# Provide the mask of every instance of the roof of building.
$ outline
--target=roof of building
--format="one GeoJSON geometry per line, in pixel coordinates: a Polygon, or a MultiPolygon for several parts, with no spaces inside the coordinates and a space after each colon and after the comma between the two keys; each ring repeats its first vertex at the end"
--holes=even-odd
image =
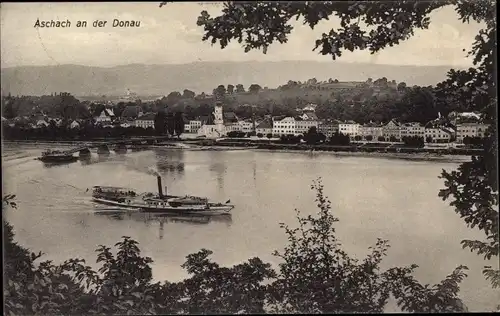
{"type": "Polygon", "coordinates": [[[154,121],[156,114],[154,113],[147,113],[143,115],[136,120],[147,121],[154,121]]]}
{"type": "Polygon", "coordinates": [[[214,123],[214,119],[213,115],[207,115],[205,116],[200,116],[199,120],[202,122],[202,125],[213,125],[214,123]]]}
{"type": "Polygon", "coordinates": [[[339,123],[341,124],[358,124],[352,120],[348,120],[346,121],[339,123]]]}
{"type": "Polygon", "coordinates": [[[482,116],[478,113],[472,112],[461,112],[463,113],[458,113],[458,116],[463,117],[472,117],[478,119],[482,118],[480,117],[482,116]]]}
{"type": "Polygon", "coordinates": [[[318,117],[315,112],[308,112],[306,113],[303,114],[307,117],[308,120],[318,120],[318,117]]]}
{"type": "Polygon", "coordinates": [[[408,122],[410,123],[406,123],[402,124],[402,126],[409,127],[423,127],[422,124],[421,124],[417,122],[408,122]]]}
{"type": "Polygon", "coordinates": [[[439,129],[449,134],[453,134],[455,131],[452,129],[448,127],[442,127],[439,129]]]}
{"type": "Polygon", "coordinates": [[[238,119],[235,113],[233,112],[224,112],[223,115],[224,120],[226,120],[230,122],[237,122],[238,120],[238,119]]]}
{"type": "Polygon", "coordinates": [[[272,116],[272,120],[275,121],[279,121],[285,118],[287,116],[283,115],[279,115],[281,116],[272,116]]]}
{"type": "Polygon", "coordinates": [[[101,116],[104,112],[104,115],[110,117],[115,116],[113,110],[111,109],[105,108],[96,116],[101,116]]]}
{"type": "Polygon", "coordinates": [[[486,126],[489,125],[481,122],[465,122],[463,123],[458,123],[457,126],[486,126]]]}
{"type": "Polygon", "coordinates": [[[327,120],[323,120],[319,122],[320,127],[322,125],[333,125],[338,127],[339,123],[339,121],[337,120],[333,120],[329,119],[327,120]]]}
{"type": "Polygon", "coordinates": [[[384,125],[387,125],[391,123],[391,122],[397,126],[401,126],[401,123],[395,119],[391,119],[387,124],[384,125]]]}
{"type": "Polygon", "coordinates": [[[121,117],[128,117],[126,118],[138,117],[140,113],[142,111],[141,107],[136,105],[131,105],[133,106],[126,106],[121,115],[121,117]]]}
{"type": "Polygon", "coordinates": [[[381,126],[383,125],[372,122],[368,122],[370,123],[363,124],[362,127],[372,127],[374,128],[379,127],[383,127],[381,126]]]}
{"type": "Polygon", "coordinates": [[[269,129],[273,127],[272,125],[272,121],[269,120],[265,120],[261,122],[256,128],[260,128],[262,129],[264,128],[269,129]]]}

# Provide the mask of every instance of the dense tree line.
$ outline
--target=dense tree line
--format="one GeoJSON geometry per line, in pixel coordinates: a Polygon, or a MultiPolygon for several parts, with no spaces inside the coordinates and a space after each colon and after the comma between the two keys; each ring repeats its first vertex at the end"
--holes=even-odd
{"type": "MultiPolygon", "coordinates": [[[[374,122],[387,122],[391,119],[395,118],[403,122],[415,122],[426,123],[436,118],[439,112],[444,116],[453,111],[479,110],[471,104],[464,106],[459,103],[444,102],[437,97],[441,93],[441,87],[406,87],[406,83],[400,83],[395,89],[387,85],[387,78],[375,79],[373,84],[333,92],[326,97],[319,98],[308,96],[308,92],[298,82],[292,81],[274,91],[282,91],[282,95],[276,99],[273,94],[261,93],[258,98],[249,100],[251,106],[245,102],[245,96],[252,96],[263,90],[261,86],[257,84],[250,85],[248,92],[238,92],[245,89],[240,85],[220,85],[214,89],[213,93],[221,96],[225,107],[225,111],[232,111],[240,118],[261,117],[268,115],[277,116],[281,115],[292,116],[296,114],[295,108],[303,107],[312,102],[318,104],[317,113],[320,118],[334,118],[340,120],[353,120],[360,123],[374,122]],[[297,96],[289,91],[298,91],[297,96]],[[373,87],[380,89],[376,92],[373,87]]],[[[99,115],[106,105],[99,103],[87,104],[78,100],[71,96],[58,96],[48,98],[42,97],[7,97],[3,99],[4,105],[4,116],[8,118],[45,109],[47,114],[68,119],[87,118],[99,115]],[[20,113],[19,108],[25,108],[20,113]]],[[[139,100],[132,102],[120,102],[113,107],[115,115],[119,118],[127,106],[140,106],[143,113],[163,111],[167,108],[169,112],[183,112],[188,119],[193,119],[212,114],[214,99],[202,95],[198,95],[193,91],[185,89],[182,93],[175,91],[160,99],[153,102],[143,103],[139,100]]],[[[317,86],[311,78],[308,88],[317,86]]]]}

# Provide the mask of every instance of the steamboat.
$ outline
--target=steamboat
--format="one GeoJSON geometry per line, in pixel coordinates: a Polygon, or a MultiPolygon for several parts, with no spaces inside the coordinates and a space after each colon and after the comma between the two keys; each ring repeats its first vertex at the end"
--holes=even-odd
{"type": "Polygon", "coordinates": [[[157,175],[158,189],[158,194],[147,192],[138,194],[134,189],[108,186],[94,186],[92,192],[92,198],[95,203],[112,206],[126,208],[138,209],[145,212],[156,213],[198,214],[215,215],[227,214],[235,207],[229,204],[230,200],[225,203],[218,203],[210,202],[207,198],[187,195],[185,196],[167,195],[167,186],[163,193],[161,177],[157,175]]]}
{"type": "Polygon", "coordinates": [[[63,152],[58,150],[48,150],[43,152],[41,157],[37,158],[39,160],[43,162],[57,163],[60,162],[73,162],[79,159],[77,157],[70,153],[63,152]]]}

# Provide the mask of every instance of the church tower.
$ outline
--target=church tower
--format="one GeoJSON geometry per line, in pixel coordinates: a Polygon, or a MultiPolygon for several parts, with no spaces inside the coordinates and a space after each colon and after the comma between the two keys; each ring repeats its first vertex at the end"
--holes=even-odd
{"type": "Polygon", "coordinates": [[[214,107],[214,125],[218,125],[222,124],[223,126],[223,107],[221,102],[216,102],[215,106],[214,107]]]}
{"type": "Polygon", "coordinates": [[[214,123],[216,131],[220,134],[218,135],[221,136],[225,134],[224,120],[223,117],[223,106],[220,97],[216,96],[216,100],[214,108],[214,123]]]}

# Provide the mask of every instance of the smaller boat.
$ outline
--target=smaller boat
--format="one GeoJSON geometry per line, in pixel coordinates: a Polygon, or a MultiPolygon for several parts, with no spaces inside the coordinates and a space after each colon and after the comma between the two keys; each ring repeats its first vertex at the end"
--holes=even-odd
{"type": "Polygon", "coordinates": [[[43,162],[73,162],[77,160],[79,158],[70,153],[63,152],[58,150],[52,150],[48,149],[42,153],[42,156],[38,158],[37,159],[43,162]]]}

